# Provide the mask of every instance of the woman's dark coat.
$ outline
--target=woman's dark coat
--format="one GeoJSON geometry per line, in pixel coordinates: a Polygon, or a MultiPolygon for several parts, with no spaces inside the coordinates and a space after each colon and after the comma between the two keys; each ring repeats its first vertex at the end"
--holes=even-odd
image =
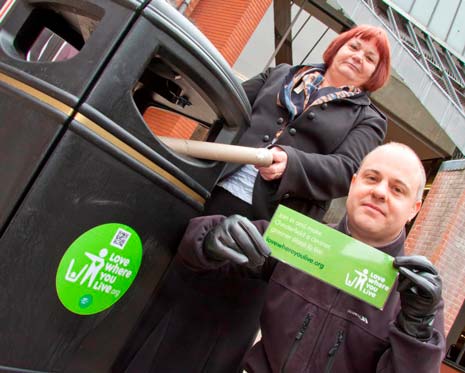
{"type": "MultiPolygon", "coordinates": [[[[253,204],[256,219],[270,219],[278,204],[282,204],[321,221],[331,199],[346,196],[352,175],[357,171],[361,161],[367,153],[383,142],[387,128],[386,117],[374,107],[367,94],[363,92],[353,97],[334,100],[320,105],[311,106],[294,120],[288,123],[289,118],[287,110],[277,105],[277,95],[291,66],[283,64],[271,69],[247,81],[243,85],[252,106],[252,114],[251,125],[241,138],[239,145],[255,147],[265,147],[270,146],[277,130],[285,129],[275,143],[289,155],[287,167],[281,179],[276,181],[266,181],[258,175],[253,192],[253,204]]],[[[238,165],[231,164],[225,171],[225,177],[238,169],[238,165]]]]}

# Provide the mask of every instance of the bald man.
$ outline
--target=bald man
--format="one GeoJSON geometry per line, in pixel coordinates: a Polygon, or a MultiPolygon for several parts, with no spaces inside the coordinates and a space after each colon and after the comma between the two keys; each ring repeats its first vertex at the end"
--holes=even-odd
{"type": "Polygon", "coordinates": [[[425,182],[425,173],[420,160],[413,150],[403,144],[390,143],[378,147],[365,157],[357,174],[353,176],[346,204],[347,214],[339,224],[334,228],[395,257],[394,262],[400,273],[396,291],[391,293],[383,310],[379,310],[333,287],[270,257],[270,252],[261,235],[268,225],[265,221],[252,222],[237,215],[226,218],[222,216],[201,217],[192,220],[180,245],[177,258],[192,270],[204,274],[213,273],[217,276],[236,278],[247,277],[256,281],[266,281],[268,285],[266,302],[260,318],[262,338],[247,354],[242,369],[249,373],[282,372],[336,373],[403,372],[439,373],[444,351],[443,303],[441,297],[441,280],[435,268],[426,258],[418,256],[404,256],[405,226],[419,211],[425,182]]]}

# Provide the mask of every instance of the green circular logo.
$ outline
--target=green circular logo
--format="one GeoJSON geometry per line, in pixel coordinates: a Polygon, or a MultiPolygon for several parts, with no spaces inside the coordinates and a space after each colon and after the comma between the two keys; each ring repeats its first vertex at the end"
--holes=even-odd
{"type": "Polygon", "coordinates": [[[56,276],[56,287],[58,296],[63,305],[72,312],[83,315],[95,314],[108,308],[118,301],[130,287],[136,276],[142,260],[142,245],[139,236],[131,227],[117,223],[109,223],[94,227],[77,238],[66,251],[59,264],[56,276]]]}

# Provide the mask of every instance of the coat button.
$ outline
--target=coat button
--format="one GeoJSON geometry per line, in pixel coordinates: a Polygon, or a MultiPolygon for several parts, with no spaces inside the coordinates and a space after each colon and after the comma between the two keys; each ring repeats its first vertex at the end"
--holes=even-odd
{"type": "Polygon", "coordinates": [[[294,136],[297,132],[297,130],[295,128],[291,127],[288,131],[291,136],[294,136]]]}
{"type": "Polygon", "coordinates": [[[264,135],[262,139],[264,143],[265,142],[268,142],[270,140],[270,136],[268,135],[264,135]]]}
{"type": "Polygon", "coordinates": [[[326,110],[328,106],[328,104],[327,103],[323,103],[321,106],[322,111],[323,110],[326,110]]]}
{"type": "Polygon", "coordinates": [[[312,111],[307,114],[307,118],[310,120],[313,120],[315,117],[315,113],[312,111]]]}
{"type": "Polygon", "coordinates": [[[284,119],[281,117],[277,119],[277,123],[278,125],[282,125],[284,123],[284,119]]]}
{"type": "Polygon", "coordinates": [[[290,193],[285,193],[282,197],[283,199],[287,199],[290,198],[290,193]]]}

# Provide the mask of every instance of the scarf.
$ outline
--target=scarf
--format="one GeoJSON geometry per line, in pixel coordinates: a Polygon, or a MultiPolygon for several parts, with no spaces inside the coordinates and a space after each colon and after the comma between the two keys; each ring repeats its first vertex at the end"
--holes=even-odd
{"type": "Polygon", "coordinates": [[[338,88],[337,91],[330,93],[315,100],[311,98],[324,80],[324,69],[319,67],[307,66],[296,66],[291,68],[287,76],[285,77],[283,85],[278,93],[277,100],[277,104],[282,107],[286,108],[289,113],[290,121],[292,121],[311,106],[317,105],[337,99],[353,96],[360,93],[360,89],[353,86],[343,86],[338,88]]]}
{"type": "Polygon", "coordinates": [[[324,79],[323,76],[324,70],[308,66],[297,66],[290,69],[290,70],[286,77],[283,85],[278,93],[277,104],[287,109],[290,116],[290,121],[294,120],[299,115],[308,107],[311,96],[318,88],[324,79]],[[303,95],[299,93],[303,91],[303,95]]]}

